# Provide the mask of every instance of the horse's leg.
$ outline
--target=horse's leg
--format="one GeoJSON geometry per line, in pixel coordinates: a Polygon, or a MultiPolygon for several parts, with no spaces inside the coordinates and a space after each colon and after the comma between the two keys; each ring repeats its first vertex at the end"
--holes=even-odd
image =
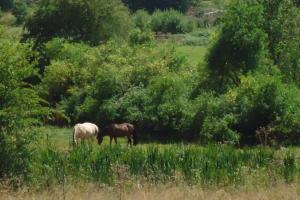
{"type": "Polygon", "coordinates": [[[115,144],[117,144],[117,137],[114,137],[115,144]]]}
{"type": "Polygon", "coordinates": [[[87,138],[88,145],[91,146],[93,141],[91,137],[87,138]]]}
{"type": "Polygon", "coordinates": [[[128,143],[131,147],[132,143],[131,136],[128,136],[128,143]]]}

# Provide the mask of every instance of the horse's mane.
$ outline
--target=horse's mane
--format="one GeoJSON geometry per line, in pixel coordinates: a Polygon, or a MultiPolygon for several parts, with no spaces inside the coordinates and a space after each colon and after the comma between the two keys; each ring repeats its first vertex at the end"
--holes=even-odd
{"type": "Polygon", "coordinates": [[[99,132],[99,136],[103,136],[101,137],[105,136],[105,134],[109,133],[111,130],[114,124],[110,124],[106,126],[100,131],[99,132]]]}

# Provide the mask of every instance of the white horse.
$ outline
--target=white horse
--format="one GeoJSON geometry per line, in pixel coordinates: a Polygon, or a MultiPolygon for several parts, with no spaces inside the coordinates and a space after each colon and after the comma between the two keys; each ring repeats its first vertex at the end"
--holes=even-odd
{"type": "Polygon", "coordinates": [[[79,139],[83,140],[86,139],[92,138],[93,136],[97,136],[99,129],[97,125],[90,123],[86,122],[81,124],[79,123],[74,126],[73,131],[73,143],[77,145],[79,139]]]}

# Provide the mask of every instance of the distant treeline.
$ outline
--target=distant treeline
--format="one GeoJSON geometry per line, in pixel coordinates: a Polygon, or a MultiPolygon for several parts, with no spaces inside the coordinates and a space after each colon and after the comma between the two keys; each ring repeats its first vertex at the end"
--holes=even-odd
{"type": "Polygon", "coordinates": [[[158,9],[163,10],[169,9],[172,8],[178,10],[182,12],[186,12],[191,5],[196,1],[194,0],[122,0],[122,2],[126,4],[131,10],[135,11],[140,9],[144,9],[150,12],[152,12],[158,9]]]}

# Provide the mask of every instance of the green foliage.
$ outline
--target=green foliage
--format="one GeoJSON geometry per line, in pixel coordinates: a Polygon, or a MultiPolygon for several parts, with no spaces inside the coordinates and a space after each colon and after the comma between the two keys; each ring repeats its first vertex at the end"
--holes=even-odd
{"type": "Polygon", "coordinates": [[[132,45],[143,45],[141,44],[147,45],[151,45],[154,41],[154,36],[152,32],[148,30],[149,31],[141,31],[140,29],[136,28],[131,31],[129,37],[129,43],[132,45]]]}
{"type": "Polygon", "coordinates": [[[135,13],[134,14],[134,22],[136,27],[138,28],[142,31],[144,31],[150,29],[151,17],[147,11],[143,10],[139,10],[135,13]]]}
{"type": "Polygon", "coordinates": [[[287,82],[291,82],[295,83],[299,86],[300,81],[300,77],[298,76],[300,68],[299,53],[300,45],[300,30],[299,26],[300,14],[300,9],[291,1],[282,1],[275,10],[277,11],[272,17],[269,21],[268,27],[265,28],[269,35],[269,48],[275,63],[278,65],[280,69],[283,73],[287,82]]]}
{"type": "Polygon", "coordinates": [[[0,77],[1,81],[0,86],[0,93],[1,103],[0,107],[1,111],[0,118],[0,127],[10,128],[17,127],[21,125],[26,122],[34,122],[37,120],[36,118],[39,113],[39,108],[40,99],[35,91],[30,84],[25,82],[26,78],[33,76],[36,72],[33,67],[33,65],[29,63],[28,59],[30,55],[30,49],[28,45],[22,45],[22,44],[6,40],[0,40],[0,47],[1,57],[0,66],[1,72],[0,77]]]}
{"type": "Polygon", "coordinates": [[[11,9],[13,6],[13,0],[1,0],[0,5],[0,7],[1,9],[6,11],[7,10],[11,9]]]}
{"type": "Polygon", "coordinates": [[[278,142],[297,141],[299,136],[297,126],[294,122],[299,119],[298,105],[299,99],[294,84],[298,85],[298,75],[299,61],[298,57],[299,47],[299,31],[298,20],[300,11],[293,1],[236,1],[231,4],[225,16],[219,33],[207,57],[207,68],[208,76],[200,84],[202,89],[210,88],[219,93],[227,93],[211,100],[215,102],[200,104],[199,110],[204,108],[200,106],[208,104],[208,109],[204,109],[204,113],[199,112],[195,115],[195,119],[199,119],[202,127],[199,132],[207,139],[216,137],[220,138],[220,134],[231,141],[246,143],[266,143],[270,144],[278,142]],[[249,75],[253,72],[257,74],[261,73],[265,75],[249,75]],[[284,82],[292,83],[286,86],[284,82]]]}
{"type": "Polygon", "coordinates": [[[47,67],[45,71],[45,75],[42,81],[42,85],[44,86],[42,90],[47,92],[46,97],[46,99],[50,102],[59,102],[62,98],[67,97],[68,93],[68,89],[74,84],[74,81],[75,71],[73,66],[65,62],[61,61],[56,61],[58,62],[54,62],[49,66],[47,67]]]}
{"type": "Polygon", "coordinates": [[[295,123],[299,118],[299,93],[297,88],[291,85],[284,84],[280,79],[275,76],[261,75],[250,75],[242,77],[240,86],[231,89],[225,94],[219,97],[213,98],[204,94],[199,97],[195,107],[198,107],[198,112],[195,116],[195,120],[203,126],[197,126],[201,137],[206,140],[221,141],[227,141],[236,143],[247,144],[267,143],[271,145],[275,143],[281,143],[295,141],[299,141],[299,134],[298,127],[295,123]],[[269,130],[260,132],[263,127],[269,130]],[[262,135],[267,141],[261,141],[262,135]]]}
{"type": "Polygon", "coordinates": [[[45,44],[45,53],[50,60],[53,61],[63,61],[67,62],[72,63],[79,66],[81,65],[85,65],[86,59],[83,55],[87,54],[92,48],[89,46],[83,43],[72,43],[60,38],[55,38],[45,44]]]}
{"type": "Polygon", "coordinates": [[[296,83],[298,85],[299,81],[297,76],[299,69],[299,61],[298,57],[299,49],[299,37],[300,33],[299,24],[300,10],[293,1],[268,1],[262,0],[260,1],[238,1],[232,3],[223,20],[223,24],[219,35],[215,43],[211,49],[207,59],[209,72],[211,74],[210,79],[214,79],[215,84],[214,88],[220,88],[224,90],[229,87],[239,84],[239,76],[255,69],[268,59],[276,64],[283,73],[285,81],[296,83]]]}
{"type": "Polygon", "coordinates": [[[146,108],[146,116],[148,125],[155,128],[159,127],[160,131],[177,130],[183,130],[183,124],[185,120],[188,111],[188,107],[187,96],[189,93],[188,87],[180,77],[174,74],[170,74],[163,77],[158,76],[157,78],[153,79],[149,86],[149,95],[150,99],[149,103],[146,108]]]}
{"type": "Polygon", "coordinates": [[[157,32],[170,33],[184,33],[193,31],[195,27],[195,23],[192,19],[185,16],[176,10],[170,9],[171,10],[161,11],[155,11],[152,16],[151,25],[152,30],[157,32]]]}
{"type": "Polygon", "coordinates": [[[24,183],[24,181],[29,181],[31,178],[31,172],[30,170],[32,159],[33,161],[34,153],[30,146],[35,139],[32,135],[37,133],[33,133],[28,129],[23,127],[22,131],[14,129],[14,132],[10,131],[1,130],[0,135],[0,161],[1,165],[0,172],[0,179],[9,178],[12,184],[16,186],[24,183]]]}
{"type": "Polygon", "coordinates": [[[105,113],[107,117],[110,121],[126,121],[138,124],[142,127],[146,127],[145,124],[145,109],[146,105],[149,100],[149,97],[146,89],[139,87],[131,87],[123,96],[119,97],[115,97],[111,99],[106,102],[105,103],[102,108],[102,113],[105,113]]]}
{"type": "Polygon", "coordinates": [[[31,49],[29,45],[19,44],[21,43],[1,39],[0,42],[0,94],[0,161],[1,164],[0,177],[6,176],[16,178],[25,179],[29,173],[28,170],[31,157],[31,151],[28,144],[33,140],[31,136],[28,127],[38,123],[48,112],[48,109],[41,106],[41,100],[37,93],[33,88],[34,87],[25,81],[36,73],[32,65],[28,60],[31,53],[31,49]]]}
{"type": "Polygon", "coordinates": [[[25,38],[33,38],[39,41],[47,41],[54,37],[61,37],[75,41],[84,41],[94,45],[112,38],[117,39],[126,39],[131,26],[131,20],[127,8],[118,0],[107,1],[105,0],[88,0],[90,1],[77,0],[73,1],[69,0],[43,0],[39,2],[37,7],[33,14],[27,21],[25,25],[28,32],[25,36],[25,38]]]}
{"type": "Polygon", "coordinates": [[[226,114],[220,118],[212,116],[207,116],[204,121],[203,124],[201,135],[201,137],[205,139],[205,141],[211,141],[228,143],[233,144],[238,144],[240,140],[240,137],[237,131],[231,129],[232,125],[236,123],[236,116],[232,114],[226,114]]]}
{"type": "Polygon", "coordinates": [[[187,113],[187,106],[188,96],[191,90],[189,83],[190,72],[188,70],[184,76],[180,76],[176,74],[184,70],[185,59],[176,53],[176,51],[168,48],[161,50],[157,50],[151,46],[143,46],[143,48],[133,47],[128,45],[118,46],[117,43],[111,42],[102,45],[98,47],[90,48],[82,44],[71,43],[58,39],[54,39],[46,44],[46,52],[51,60],[51,64],[46,67],[45,73],[40,88],[41,95],[48,100],[51,106],[61,112],[70,117],[73,122],[82,121],[90,121],[105,124],[112,122],[121,122],[128,121],[150,130],[155,129],[161,131],[163,127],[168,128],[170,132],[182,130],[186,127],[184,118],[187,113]],[[157,100],[156,89],[161,90],[163,96],[161,101],[157,100]],[[156,125],[155,124],[156,120],[166,120],[156,125]],[[157,108],[161,111],[156,112],[157,108]]]}
{"type": "Polygon", "coordinates": [[[183,12],[187,11],[194,1],[195,0],[162,0],[158,1],[152,0],[153,1],[141,0],[122,0],[131,10],[135,11],[140,9],[144,9],[150,12],[152,12],[158,9],[161,10],[174,9],[183,12]]]}
{"type": "Polygon", "coordinates": [[[152,32],[151,31],[150,22],[151,24],[151,17],[146,10],[138,10],[134,15],[134,19],[135,27],[137,27],[130,32],[129,41],[131,45],[142,44],[147,44],[149,45],[154,42],[154,36],[152,32]]]}
{"type": "Polygon", "coordinates": [[[23,0],[14,0],[14,4],[12,10],[13,15],[16,17],[16,24],[22,24],[25,20],[26,17],[28,13],[28,7],[27,3],[23,0]]]}
{"type": "Polygon", "coordinates": [[[238,1],[232,4],[224,18],[222,27],[217,39],[210,51],[207,58],[209,74],[210,74],[209,79],[214,82],[215,86],[219,90],[224,90],[227,86],[238,85],[239,81],[239,75],[255,69],[261,64],[261,60],[263,56],[266,56],[264,49],[266,48],[266,40],[267,36],[263,29],[265,21],[264,16],[264,10],[262,5],[256,2],[238,1]]]}

